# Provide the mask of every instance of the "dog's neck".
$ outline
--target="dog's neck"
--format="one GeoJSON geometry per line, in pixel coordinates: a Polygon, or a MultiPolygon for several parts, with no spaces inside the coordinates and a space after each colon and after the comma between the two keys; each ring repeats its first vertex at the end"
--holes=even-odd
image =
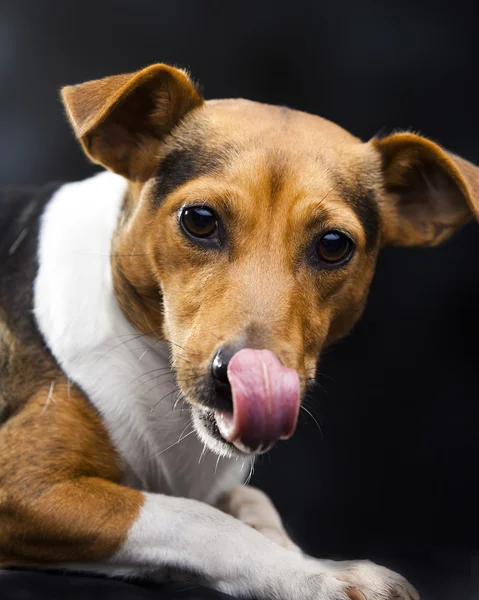
{"type": "Polygon", "coordinates": [[[85,391],[104,419],[111,438],[125,465],[125,483],[141,488],[211,501],[225,488],[248,474],[250,463],[218,458],[204,448],[193,429],[189,412],[179,395],[174,375],[169,365],[169,349],[165,344],[139,331],[126,319],[115,294],[111,264],[112,242],[122,209],[127,183],[122,177],[105,172],[84,181],[65,185],[53,197],[44,213],[39,240],[39,268],[35,286],[34,310],[39,327],[47,343],[67,376],[85,391]]]}

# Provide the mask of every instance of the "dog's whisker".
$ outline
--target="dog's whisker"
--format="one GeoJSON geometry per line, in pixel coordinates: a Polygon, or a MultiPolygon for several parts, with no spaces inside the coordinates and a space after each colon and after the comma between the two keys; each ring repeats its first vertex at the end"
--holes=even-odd
{"type": "Polygon", "coordinates": [[[142,373],[133,379],[132,379],[128,385],[128,387],[132,385],[135,381],[137,381],[143,377],[152,373],[163,371],[172,372],[170,367],[169,366],[167,367],[160,367],[152,369],[143,373],[142,373]]]}
{"type": "Polygon", "coordinates": [[[198,356],[198,353],[190,350],[187,351],[185,348],[177,343],[173,342],[170,340],[166,340],[168,344],[174,345],[175,346],[186,352],[186,351],[194,356],[198,356]]]}
{"type": "MultiPolygon", "coordinates": [[[[131,338],[131,339],[123,341],[109,349],[104,353],[97,358],[94,364],[95,364],[99,361],[102,360],[113,351],[132,341],[143,338],[147,335],[146,333],[142,333],[140,334],[134,334],[131,338]]],[[[120,337],[122,336],[117,336],[120,337]]]]}
{"type": "MultiPolygon", "coordinates": [[[[176,409],[176,407],[178,404],[184,397],[183,392],[182,394],[181,390],[178,390],[178,395],[174,404],[173,408],[176,409]]],[[[183,407],[182,408],[183,410],[183,407]]]]}
{"type": "Polygon", "coordinates": [[[329,379],[329,380],[334,382],[335,381],[334,378],[329,375],[325,373],[319,372],[321,371],[316,371],[317,373],[318,378],[321,377],[321,378],[325,378],[329,379]]]}
{"type": "Polygon", "coordinates": [[[300,408],[308,414],[314,422],[318,428],[319,431],[322,439],[324,440],[324,437],[323,432],[320,425],[318,421],[315,417],[310,410],[303,405],[302,404],[300,408]]]}
{"type": "MultiPolygon", "coordinates": [[[[165,372],[153,377],[151,377],[145,381],[140,383],[130,391],[134,392],[138,390],[144,386],[155,381],[159,379],[163,379],[162,383],[167,384],[171,383],[176,385],[176,382],[173,378],[172,380],[164,379],[171,373],[165,372]]],[[[147,394],[160,383],[155,383],[153,387],[146,391],[147,394]]]]}
{"type": "Polygon", "coordinates": [[[321,383],[316,377],[314,380],[314,386],[319,388],[326,396],[329,396],[329,392],[321,383]]]}
{"type": "Polygon", "coordinates": [[[190,422],[184,430],[183,430],[182,434],[178,440],[166,448],[150,457],[150,460],[162,454],[178,444],[185,439],[196,432],[195,431],[194,429],[188,433],[184,435],[183,434],[186,430],[187,428],[191,426],[190,422]]]}
{"type": "MultiPolygon", "coordinates": [[[[157,328],[153,328],[148,331],[140,333],[130,333],[120,334],[109,339],[108,342],[112,342],[117,339],[125,337],[131,338],[121,343],[127,343],[131,341],[152,335],[161,331],[163,325],[159,325],[157,328]]],[[[158,339],[157,341],[161,343],[165,343],[165,341],[158,339]]],[[[109,349],[107,353],[116,348],[116,346],[109,349]]],[[[121,344],[118,345],[121,346],[121,344]]]]}
{"type": "Polygon", "coordinates": [[[203,448],[199,457],[198,464],[198,465],[200,464],[202,459],[206,453],[207,449],[207,447],[206,443],[203,443],[203,448]]]}
{"type": "Polygon", "coordinates": [[[250,482],[254,474],[254,469],[255,461],[251,459],[250,464],[251,462],[250,467],[249,473],[244,483],[245,486],[249,485],[250,482]]]}
{"type": "MultiPolygon", "coordinates": [[[[170,390],[156,402],[154,406],[150,409],[149,414],[150,414],[156,409],[159,404],[169,396],[173,395],[177,388],[175,383],[174,389],[170,390]]],[[[149,393],[159,384],[155,384],[148,392],[149,393]]]]}

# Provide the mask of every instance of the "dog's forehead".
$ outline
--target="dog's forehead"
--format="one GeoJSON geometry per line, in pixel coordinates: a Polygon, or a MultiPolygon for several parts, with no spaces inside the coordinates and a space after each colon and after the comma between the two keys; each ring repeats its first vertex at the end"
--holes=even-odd
{"type": "Polygon", "coordinates": [[[209,135],[213,138],[221,137],[243,148],[255,147],[266,150],[281,150],[283,155],[311,157],[327,160],[329,154],[334,161],[334,156],[360,146],[361,141],[336,124],[318,116],[281,106],[274,106],[246,100],[237,99],[235,100],[220,100],[208,101],[198,115],[209,129],[209,135]]]}
{"type": "Polygon", "coordinates": [[[304,134],[304,140],[313,135],[327,135],[332,143],[359,143],[358,139],[335,123],[321,117],[286,107],[266,104],[243,99],[227,99],[223,100],[209,100],[204,104],[203,113],[215,123],[226,128],[230,127],[231,131],[235,130],[235,135],[241,137],[248,137],[256,132],[272,129],[281,129],[298,134],[304,134]]]}
{"type": "Polygon", "coordinates": [[[364,230],[369,248],[376,242],[379,228],[377,208],[373,188],[368,181],[368,165],[372,158],[365,144],[337,125],[323,118],[284,107],[272,106],[244,100],[216,100],[207,102],[204,107],[194,112],[176,132],[159,165],[155,194],[156,202],[160,203],[169,194],[185,184],[200,178],[207,178],[213,185],[215,180],[224,184],[230,183],[246,189],[253,195],[261,194],[263,201],[290,204],[298,199],[316,197],[319,201],[332,192],[329,201],[339,198],[356,214],[364,230]]]}

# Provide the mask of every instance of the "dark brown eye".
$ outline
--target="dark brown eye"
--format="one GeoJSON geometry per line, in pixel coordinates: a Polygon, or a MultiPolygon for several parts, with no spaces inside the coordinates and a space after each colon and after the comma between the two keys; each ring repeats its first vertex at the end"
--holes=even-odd
{"type": "Polygon", "coordinates": [[[353,248],[353,244],[350,238],[346,235],[338,231],[332,230],[323,234],[316,243],[316,251],[317,259],[321,262],[333,266],[345,262],[352,254],[353,248]]]}
{"type": "Polygon", "coordinates": [[[217,217],[213,211],[205,207],[186,207],[181,213],[180,219],[183,229],[190,235],[196,238],[204,239],[205,238],[211,238],[217,234],[219,225],[217,217]]]}

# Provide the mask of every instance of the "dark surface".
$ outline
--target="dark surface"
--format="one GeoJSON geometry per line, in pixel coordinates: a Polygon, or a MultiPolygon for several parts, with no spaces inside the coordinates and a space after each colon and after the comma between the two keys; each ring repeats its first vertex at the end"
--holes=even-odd
{"type": "Polygon", "coordinates": [[[194,600],[218,600],[230,597],[186,583],[174,585],[153,585],[139,581],[134,582],[68,573],[50,573],[35,571],[13,570],[15,571],[0,571],[0,584],[1,598],[7,600],[50,600],[56,598],[63,600],[90,600],[94,598],[117,600],[146,600],[156,598],[161,598],[165,600],[181,599],[194,600]]]}
{"type": "MultiPolygon", "coordinates": [[[[147,600],[151,599],[174,600],[226,600],[231,597],[187,583],[174,585],[154,585],[139,581],[130,582],[68,573],[50,573],[30,571],[0,571],[0,597],[4,600],[49,600],[57,598],[63,600],[90,600],[94,598],[117,600],[147,600]]],[[[417,554],[414,563],[408,565],[386,560],[390,566],[400,568],[416,584],[422,600],[476,600],[479,596],[479,583],[476,567],[475,582],[471,576],[471,569],[467,567],[467,554],[459,556],[457,552],[441,553],[436,550],[431,554],[417,554]]],[[[298,590],[297,600],[301,600],[301,590],[298,590]]]]}
{"type": "MultiPolygon", "coordinates": [[[[323,115],[366,139],[382,129],[411,127],[479,164],[477,3],[465,0],[388,2],[341,0],[330,2],[240,2],[72,0],[0,0],[0,183],[36,183],[85,177],[93,171],[71,135],[58,100],[58,86],[137,68],[158,60],[190,67],[210,98],[239,96],[290,106],[323,115]]],[[[429,599],[468,600],[467,583],[478,577],[479,539],[477,510],[479,491],[477,416],[478,383],[479,227],[471,223],[440,249],[387,249],[381,256],[365,316],[350,337],[327,352],[320,366],[320,385],[308,405],[321,425],[322,436],[313,421],[305,415],[297,437],[274,450],[257,466],[254,482],[271,494],[298,542],[313,555],[376,559],[403,570],[429,599]]],[[[167,593],[97,580],[36,575],[30,582],[25,573],[0,580],[1,598],[7,583],[16,598],[168,597],[167,593]]],[[[183,591],[172,597],[187,598],[191,592],[183,591]]]]}

